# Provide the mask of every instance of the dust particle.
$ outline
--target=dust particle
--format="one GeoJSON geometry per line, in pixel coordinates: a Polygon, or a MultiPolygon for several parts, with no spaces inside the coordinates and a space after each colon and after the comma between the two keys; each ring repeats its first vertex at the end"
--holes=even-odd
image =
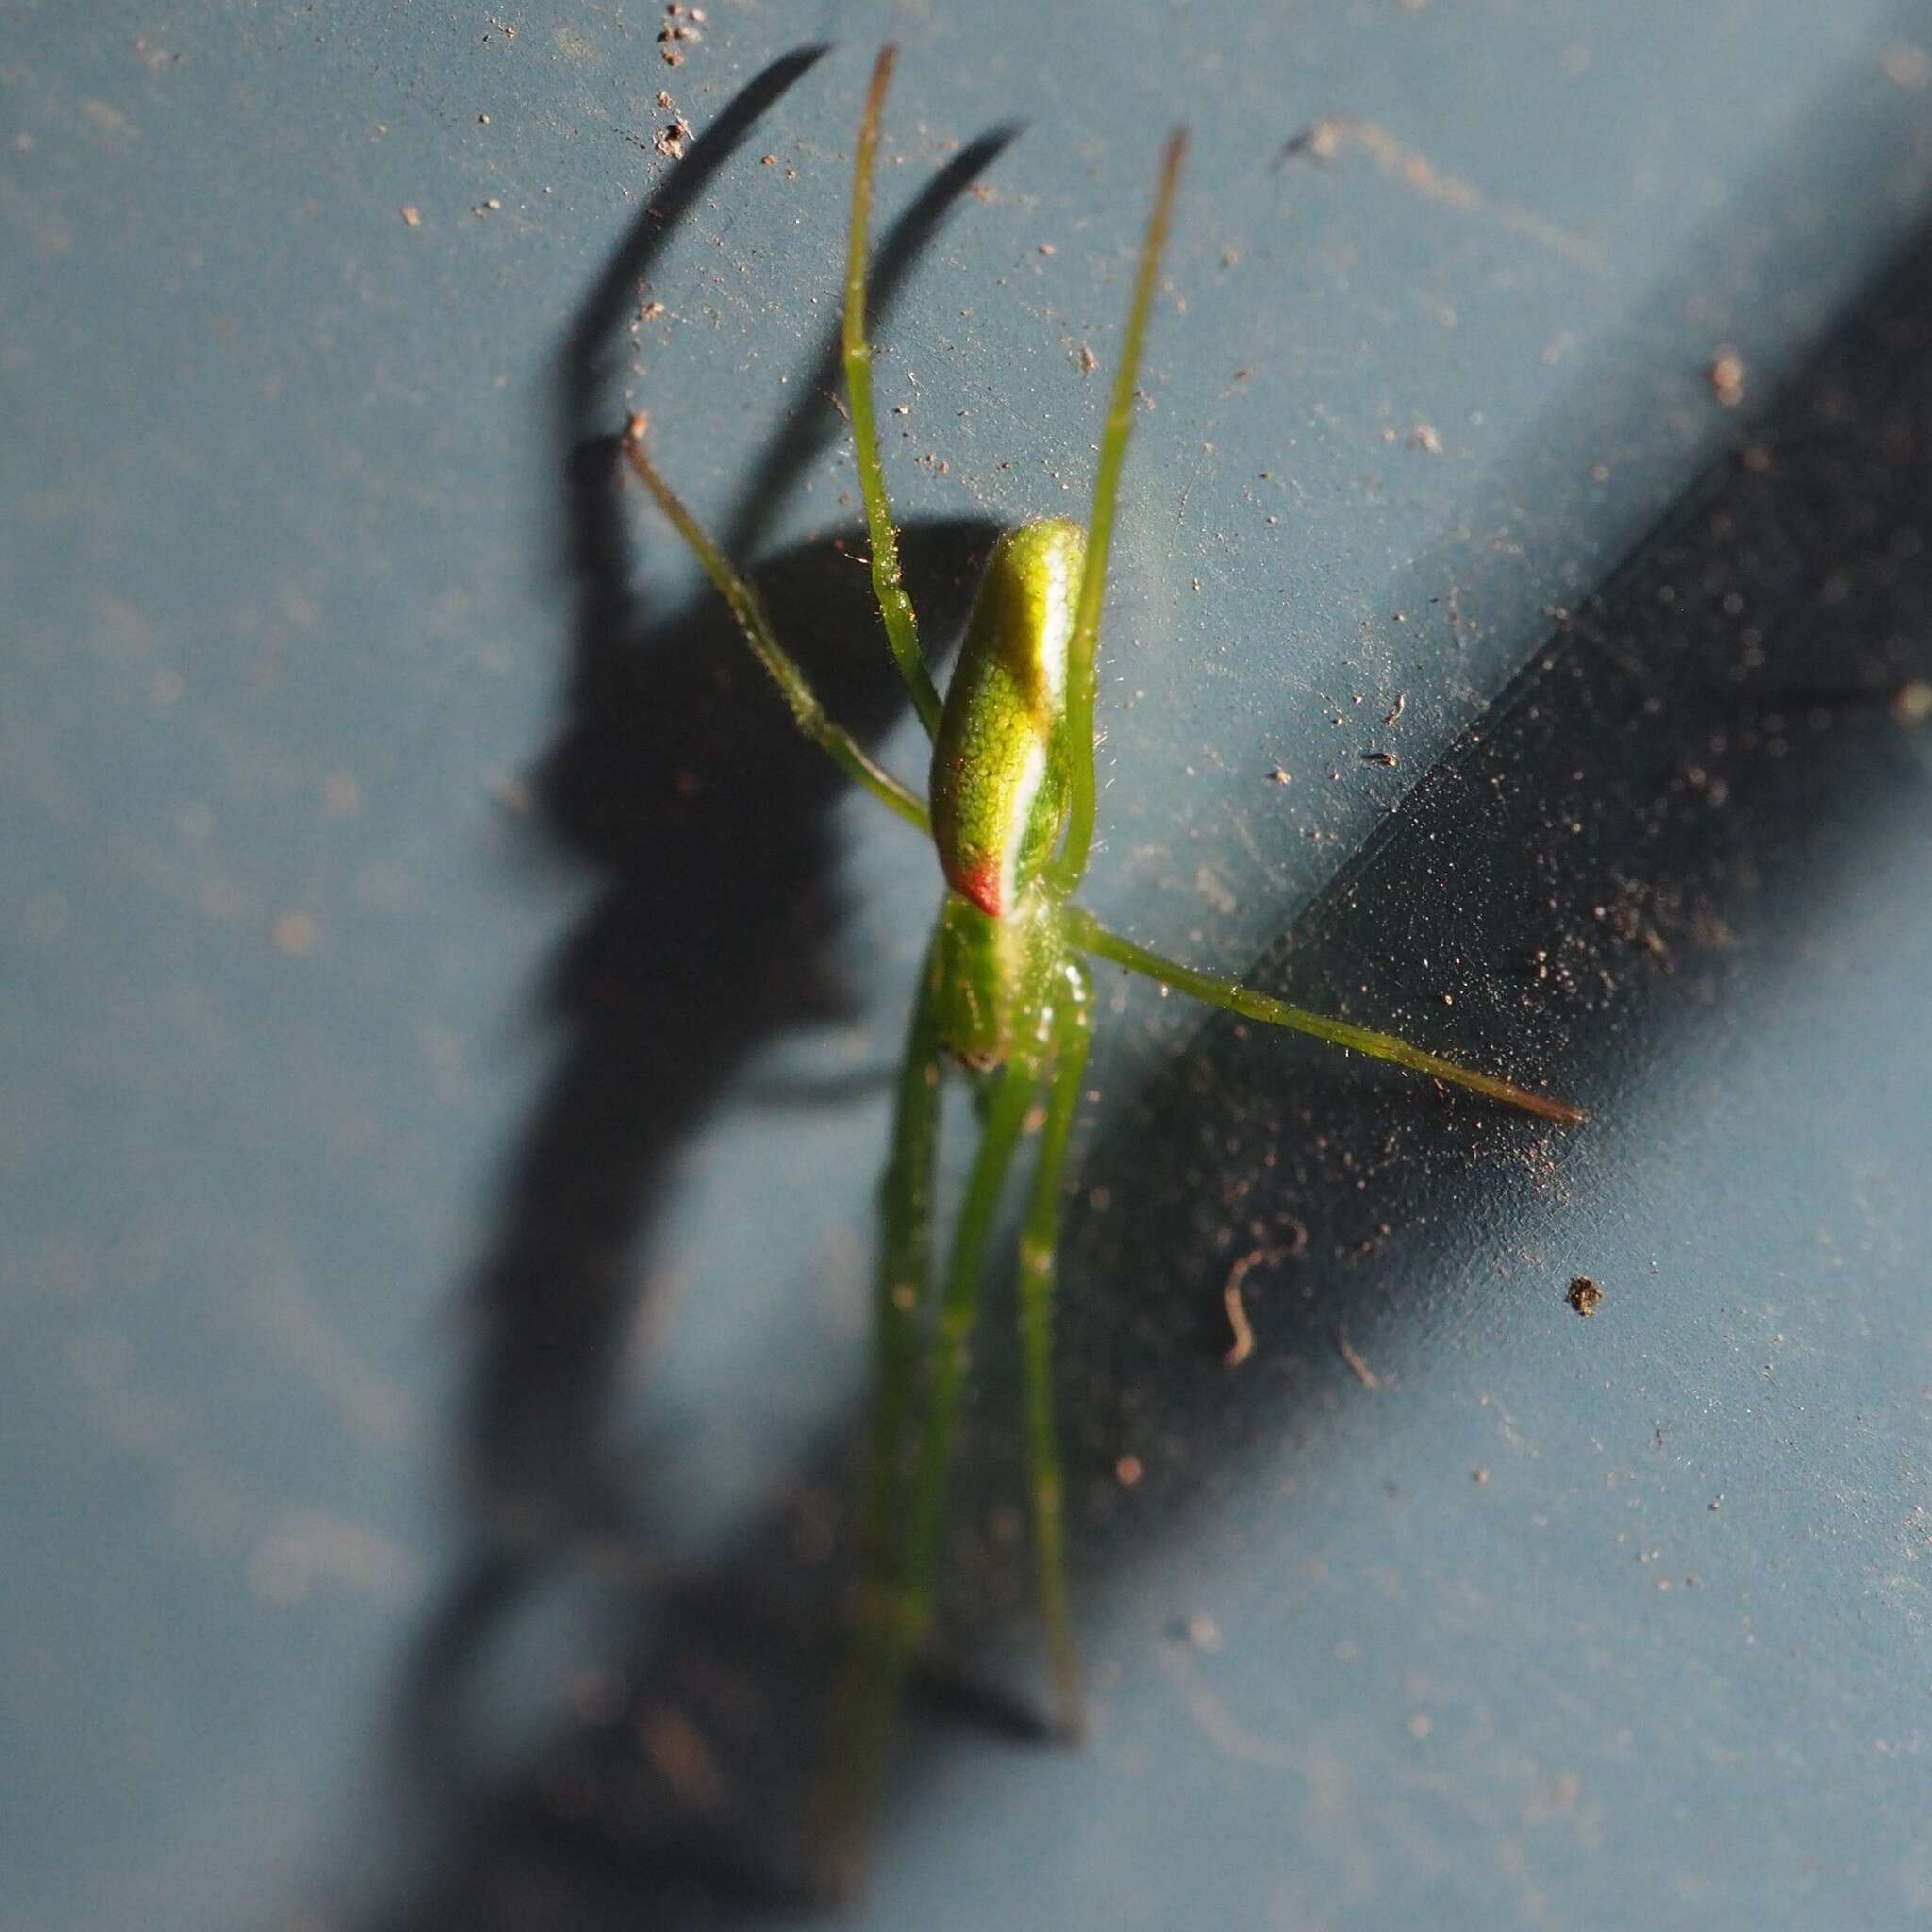
{"type": "Polygon", "coordinates": [[[308,954],[315,944],[317,934],[315,921],[308,914],[297,910],[283,913],[276,921],[273,932],[274,944],[289,958],[300,958],[308,954]]]}
{"type": "Polygon", "coordinates": [[[1569,1305],[1579,1317],[1589,1318],[1594,1315],[1602,1300],[1603,1291],[1600,1286],[1590,1277],[1579,1275],[1573,1279],[1567,1291],[1566,1299],[1569,1305]]]}
{"type": "Polygon", "coordinates": [[[1206,1614],[1197,1613],[1183,1619],[1176,1619],[1170,1624],[1168,1634],[1171,1641],[1203,1654],[1212,1655],[1219,1653],[1223,1646],[1222,1633],[1213,1619],[1206,1614]]]}
{"type": "Polygon", "coordinates": [[[1922,724],[1932,718],[1932,683],[1925,680],[1912,680],[1902,686],[1892,699],[1891,711],[1896,722],[1908,726],[1922,724]]]}
{"type": "Polygon", "coordinates": [[[1738,352],[1727,344],[1715,351],[1707,372],[1712,394],[1721,407],[1735,408],[1744,401],[1746,371],[1743,359],[1738,352]]]}
{"type": "Polygon", "coordinates": [[[1115,1473],[1118,1481],[1124,1488],[1132,1488],[1139,1484],[1144,1473],[1143,1465],[1139,1457],[1131,1454],[1124,1454],[1116,1460],[1115,1473]]]}
{"type": "Polygon", "coordinates": [[[1380,1389],[1383,1385],[1382,1380],[1350,1342],[1344,1330],[1338,1328],[1336,1338],[1338,1349],[1346,1364],[1364,1387],[1372,1391],[1380,1389]]]}
{"type": "Polygon", "coordinates": [[[645,1757],[668,1785],[678,1804],[690,1811],[703,1813],[720,1809],[727,1792],[717,1761],[701,1732],[680,1711],[665,1708],[639,1716],[636,1732],[645,1757]]]}
{"type": "Polygon", "coordinates": [[[1883,71],[1890,81],[1907,92],[1922,92],[1932,78],[1932,59],[1924,48],[1907,42],[1893,42],[1885,49],[1882,58],[1883,71]]]}
{"type": "Polygon", "coordinates": [[[1439,432],[1428,423],[1420,422],[1412,429],[1409,439],[1410,446],[1431,456],[1442,455],[1443,447],[1439,432]]]}
{"type": "Polygon", "coordinates": [[[1090,346],[1082,342],[1077,352],[1076,360],[1081,375],[1091,374],[1097,365],[1097,359],[1090,346]]]}
{"type": "Polygon", "coordinates": [[[413,228],[419,226],[421,223],[420,210],[413,205],[404,205],[399,210],[401,218],[405,225],[413,228]]]}
{"type": "Polygon", "coordinates": [[[1224,1303],[1232,1336],[1231,1343],[1224,1355],[1224,1360],[1230,1367],[1238,1366],[1246,1361],[1254,1353],[1255,1340],[1245,1310],[1238,1278],[1230,1281],[1224,1291],[1224,1303]]]}

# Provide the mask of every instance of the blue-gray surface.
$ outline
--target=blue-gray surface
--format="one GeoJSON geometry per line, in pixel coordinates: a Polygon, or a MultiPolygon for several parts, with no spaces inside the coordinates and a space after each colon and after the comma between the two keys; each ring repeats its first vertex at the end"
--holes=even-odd
{"type": "MultiPolygon", "coordinates": [[[[1597,1116],[1576,1134],[1541,1131],[1108,984],[1062,1326],[1091,1740],[1069,1755],[929,1696],[913,1715],[861,1921],[881,1925],[1890,1924],[1932,1913],[1928,1112],[1932,777],[1914,703],[1930,637],[1932,16],[1880,4],[906,7],[722,1],[681,41],[658,5],[41,4],[0,35],[0,768],[5,1364],[0,1364],[0,1921],[25,1928],[584,1926],[784,1917],[864,1328],[883,1081],[935,890],[924,853],[801,756],[665,531],[611,491],[609,429],[646,405],[662,461],[742,551],[890,763],[918,769],[865,616],[850,466],[823,358],[853,122],[872,46],[904,42],[881,191],[890,476],[935,629],[991,526],[1079,504],[1159,131],[1195,129],[1125,494],[1107,640],[1100,911],[1148,939],[1574,1091],[1597,1116]],[[1221,1291],[1242,1256],[1257,1353],[1224,1365],[1221,1291]]],[[[1011,1532],[1012,1449],[993,1345],[948,1569],[959,1674],[1035,1707],[1039,1656],[1011,1532]]]]}

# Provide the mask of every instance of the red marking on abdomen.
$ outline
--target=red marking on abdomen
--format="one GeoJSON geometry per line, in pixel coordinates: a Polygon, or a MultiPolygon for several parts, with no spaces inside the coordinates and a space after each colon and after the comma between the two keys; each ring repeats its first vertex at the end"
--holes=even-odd
{"type": "Polygon", "coordinates": [[[989,858],[969,869],[948,870],[948,883],[958,891],[991,918],[998,918],[1002,915],[1000,866],[989,858]]]}

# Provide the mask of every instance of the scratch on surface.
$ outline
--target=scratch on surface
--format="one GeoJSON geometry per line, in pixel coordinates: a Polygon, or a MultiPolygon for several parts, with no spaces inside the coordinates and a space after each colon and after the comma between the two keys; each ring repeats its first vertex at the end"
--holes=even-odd
{"type": "Polygon", "coordinates": [[[1323,118],[1284,144],[1279,160],[1302,153],[1325,161],[1350,146],[1366,153],[1382,170],[1422,198],[1463,213],[1486,215],[1507,228],[1584,267],[1600,267],[1597,246],[1529,209],[1488,198],[1471,183],[1439,171],[1421,151],[1407,147],[1373,121],[1348,115],[1323,118]]]}
{"type": "Polygon", "coordinates": [[[1201,1679],[1190,1656],[1176,1645],[1166,1644],[1159,1653],[1162,1667],[1180,1694],[1191,1718],[1214,1748],[1236,1761],[1270,1769],[1289,1769],[1291,1760],[1285,1748],[1250,1734],[1233,1720],[1220,1700],[1201,1679]]]}

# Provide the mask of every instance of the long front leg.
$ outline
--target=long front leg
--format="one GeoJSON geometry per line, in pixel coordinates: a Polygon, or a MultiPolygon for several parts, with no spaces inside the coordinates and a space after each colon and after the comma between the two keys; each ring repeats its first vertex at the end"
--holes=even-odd
{"type": "Polygon", "coordinates": [[[930,830],[926,809],[916,795],[876,763],[848,733],[828,717],[801,668],[779,644],[756,592],[703,528],[654,465],[643,445],[646,418],[633,413],[621,444],[626,461],[700,563],[729,608],[751,650],[777,686],[801,732],[826,753],[842,771],[890,809],[924,833],[930,830]]]}
{"type": "Polygon", "coordinates": [[[1141,351],[1186,142],[1178,129],[1168,141],[1139,260],[1119,367],[1115,376],[1097,464],[1082,579],[1068,650],[1065,728],[1071,758],[1069,817],[1061,847],[1051,867],[1051,880],[1061,892],[1071,892],[1084,875],[1095,823],[1095,785],[1092,757],[1097,641],[1119,479],[1130,435],[1141,351]]]}
{"type": "Polygon", "coordinates": [[[1018,1284],[1024,1397],[1026,1458],[1040,1602],[1053,1675],[1058,1728],[1069,1741],[1082,1729],[1082,1696],[1065,1568],[1063,1480],[1053,1407],[1051,1372],[1053,1312],[1066,1154],[1091,1040],[1091,991],[1086,969],[1074,961],[1055,1016],[1056,1061],[1020,1244],[1018,1284]]]}
{"type": "Polygon", "coordinates": [[[1549,1120],[1573,1123],[1588,1119],[1584,1109],[1470,1069],[1409,1044],[1399,1038],[1317,1014],[1243,987],[1236,981],[1185,966],[1109,931],[1079,908],[1070,908],[1065,916],[1069,941],[1084,954],[1106,959],[1207,1003],[1266,1024],[1288,1028],[1461,1087],[1549,1120]]]}
{"type": "Polygon", "coordinates": [[[871,81],[858,139],[850,208],[842,326],[842,355],[856,459],[867,519],[873,580],[893,659],[929,739],[937,732],[941,703],[921,651],[913,608],[904,587],[877,442],[865,311],[868,236],[872,181],[880,114],[896,57],[896,47],[889,43],[879,53],[871,81]]]}

